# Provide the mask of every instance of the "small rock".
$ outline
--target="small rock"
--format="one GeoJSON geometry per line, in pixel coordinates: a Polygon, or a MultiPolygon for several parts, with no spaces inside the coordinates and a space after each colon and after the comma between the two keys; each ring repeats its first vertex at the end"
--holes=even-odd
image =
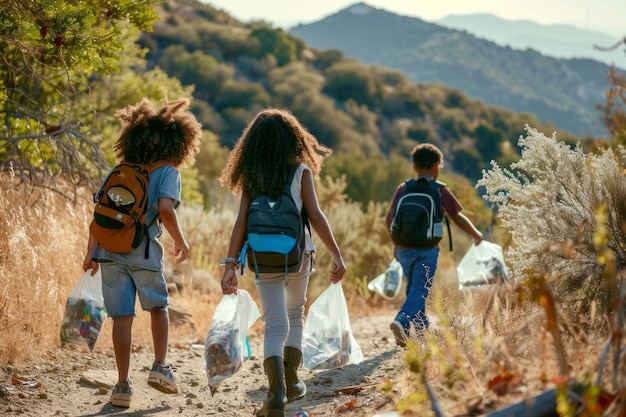
{"type": "Polygon", "coordinates": [[[79,382],[80,383],[99,388],[103,387],[109,389],[113,388],[117,379],[117,371],[109,370],[89,370],[81,375],[79,382]]]}

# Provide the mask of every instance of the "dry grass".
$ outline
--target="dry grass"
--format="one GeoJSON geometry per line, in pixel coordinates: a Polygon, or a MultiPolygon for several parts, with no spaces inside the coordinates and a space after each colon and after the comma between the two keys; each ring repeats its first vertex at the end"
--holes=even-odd
{"type": "Polygon", "coordinates": [[[4,363],[24,360],[39,351],[43,351],[58,342],[59,334],[50,329],[60,330],[50,323],[58,323],[63,312],[66,296],[82,273],[80,267],[86,246],[88,204],[73,205],[70,201],[56,193],[14,182],[14,178],[4,175],[0,179],[0,248],[0,291],[2,298],[0,305],[0,331],[4,335],[0,340],[0,357],[4,363]]]}
{"type": "MultiPolygon", "coordinates": [[[[438,322],[425,337],[410,345],[404,356],[408,366],[405,384],[409,393],[399,404],[399,408],[410,413],[431,405],[426,388],[428,382],[441,408],[449,416],[467,416],[487,413],[559,386],[567,388],[579,383],[582,401],[578,404],[572,397],[572,388],[569,392],[572,416],[622,416],[616,412],[597,410],[591,413],[595,399],[601,393],[623,397],[626,384],[626,353],[617,351],[615,346],[604,352],[612,333],[604,327],[594,327],[595,317],[583,317],[574,325],[566,321],[565,306],[554,305],[558,316],[556,331],[552,332],[545,308],[524,298],[526,288],[509,286],[493,287],[488,290],[453,291],[442,281],[435,285],[429,304],[431,315],[438,318],[438,322]],[[600,376],[601,362],[607,358],[607,367],[600,376]],[[499,386],[493,385],[497,379],[505,380],[499,386]],[[562,371],[561,361],[566,363],[566,372],[562,371]]],[[[624,327],[613,330],[624,349],[624,327]]],[[[565,407],[560,410],[565,415],[565,407]]]]}
{"type": "MultiPolygon", "coordinates": [[[[611,392],[623,392],[626,372],[626,355],[615,351],[625,346],[623,333],[608,351],[604,374],[597,378],[604,348],[612,330],[624,332],[624,327],[592,326],[598,318],[583,316],[576,323],[566,321],[557,302],[558,332],[551,331],[544,307],[529,301],[528,290],[504,288],[497,292],[458,292],[454,267],[457,262],[444,244],[436,281],[428,306],[430,316],[440,321],[422,344],[412,345],[405,358],[409,369],[395,384],[407,380],[408,395],[399,406],[406,410],[421,409],[428,400],[422,377],[426,378],[448,415],[470,415],[546,389],[562,379],[560,356],[565,356],[569,378],[591,384],[598,378],[600,386],[611,392]],[[506,394],[500,396],[488,383],[498,376],[510,376],[506,394]],[[555,334],[561,340],[563,350],[556,349],[555,334]]],[[[92,205],[89,191],[83,190],[76,205],[56,193],[24,184],[16,185],[10,176],[0,176],[0,295],[0,366],[23,362],[60,345],[59,329],[67,295],[80,277],[92,205]]],[[[219,283],[222,270],[217,263],[226,253],[235,213],[232,207],[217,208],[208,212],[184,205],[178,212],[184,231],[193,251],[190,259],[179,266],[173,262],[172,243],[166,232],[163,237],[166,254],[166,277],[175,287],[171,299],[174,309],[186,313],[191,321],[172,327],[171,339],[174,344],[203,343],[215,307],[221,298],[219,283]]],[[[383,310],[387,313],[397,310],[403,297],[388,302],[363,289],[369,280],[384,271],[391,255],[388,237],[378,229],[385,208],[371,205],[365,213],[346,202],[325,209],[338,241],[342,242],[349,271],[361,271],[345,276],[344,287],[351,315],[360,316],[383,310]]],[[[312,278],[309,294],[310,304],[327,285],[328,256],[320,246],[317,262],[318,271],[312,278]]],[[[134,344],[137,349],[152,348],[148,313],[138,312],[134,328],[134,344]]],[[[96,350],[112,353],[110,321],[106,321],[96,350]]],[[[240,286],[258,300],[252,274],[248,273],[241,278],[240,286]]],[[[456,257],[466,245],[455,235],[456,257]]],[[[258,335],[262,330],[262,320],[250,330],[258,335]]]]}

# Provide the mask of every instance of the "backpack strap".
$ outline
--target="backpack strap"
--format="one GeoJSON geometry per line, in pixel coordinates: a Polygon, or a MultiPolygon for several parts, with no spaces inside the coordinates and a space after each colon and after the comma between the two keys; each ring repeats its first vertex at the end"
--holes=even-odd
{"type": "MultiPolygon", "coordinates": [[[[147,237],[147,241],[145,247],[144,256],[145,260],[149,258],[150,238],[148,231],[150,227],[156,223],[160,217],[157,208],[157,215],[148,223],[144,223],[143,227],[145,228],[145,233],[147,237]]],[[[169,162],[165,160],[158,160],[149,165],[145,166],[149,176],[157,169],[165,165],[169,165],[169,162]]],[[[145,191],[148,193],[148,190],[145,191]]]]}
{"type": "Polygon", "coordinates": [[[446,225],[447,227],[449,242],[449,250],[452,251],[453,249],[453,245],[451,235],[451,231],[450,227],[449,220],[448,216],[446,214],[442,214],[442,217],[445,218],[446,225]]]}
{"type": "Polygon", "coordinates": [[[164,165],[168,165],[169,163],[168,161],[164,160],[158,160],[154,162],[146,167],[146,168],[150,174],[157,169],[164,165]]]}

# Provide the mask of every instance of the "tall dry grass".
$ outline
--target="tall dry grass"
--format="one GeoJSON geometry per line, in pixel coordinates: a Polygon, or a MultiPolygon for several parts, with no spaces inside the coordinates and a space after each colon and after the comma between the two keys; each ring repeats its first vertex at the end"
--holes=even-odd
{"type": "MultiPolygon", "coordinates": [[[[25,361],[41,353],[60,346],[60,326],[67,296],[82,275],[82,263],[86,248],[88,228],[93,208],[90,189],[79,189],[73,201],[59,193],[21,181],[7,172],[0,176],[0,295],[0,333],[0,365],[25,361]]],[[[183,229],[191,248],[190,258],[182,264],[175,264],[171,237],[164,231],[162,240],[165,250],[166,278],[171,285],[173,308],[190,316],[194,326],[172,326],[172,343],[202,342],[210,326],[213,310],[221,298],[220,280],[222,271],[217,262],[227,254],[230,235],[236,217],[237,199],[224,198],[224,204],[206,211],[197,206],[182,204],[177,212],[183,229]]],[[[328,181],[320,186],[320,199],[342,249],[349,271],[343,282],[351,314],[363,315],[374,309],[390,311],[399,307],[399,300],[388,302],[370,293],[366,287],[368,280],[383,272],[392,256],[391,244],[384,228],[384,205],[371,205],[365,213],[356,205],[331,195],[341,184],[328,181]]],[[[328,272],[330,256],[315,234],[314,241],[317,247],[316,272],[312,277],[308,295],[309,305],[329,285],[328,272]]],[[[133,332],[133,342],[139,347],[151,347],[149,315],[138,309],[133,332]]],[[[111,352],[110,321],[105,322],[95,350],[111,352]]],[[[240,279],[240,288],[248,290],[258,303],[253,273],[247,271],[240,279]]],[[[252,330],[259,331],[262,325],[260,321],[252,330]]],[[[62,185],[56,183],[56,189],[63,189],[62,185]]]]}
{"type": "Polygon", "coordinates": [[[41,187],[34,187],[20,181],[17,177],[4,173],[0,178],[0,274],[0,292],[2,296],[0,303],[0,360],[4,363],[18,362],[58,344],[61,317],[64,309],[66,296],[82,273],[80,268],[86,247],[87,219],[90,207],[86,191],[79,196],[79,203],[75,205],[65,197],[41,187]]]}
{"type": "MultiPolygon", "coordinates": [[[[553,389],[560,393],[557,397],[560,416],[622,416],[626,405],[626,357],[623,334],[618,325],[612,333],[593,325],[596,318],[581,316],[577,323],[568,322],[565,312],[569,307],[555,300],[545,305],[531,301],[529,291],[525,286],[506,286],[458,291],[452,291],[440,282],[434,286],[430,303],[431,315],[437,318],[437,324],[430,329],[423,338],[414,339],[404,354],[407,367],[402,379],[395,381],[384,389],[396,389],[404,394],[397,408],[410,415],[437,416],[441,415],[456,416],[485,415],[553,389]],[[598,402],[601,397],[612,401],[612,405],[599,407],[598,402]],[[436,402],[439,415],[433,407],[433,398],[436,402]]],[[[528,409],[525,415],[533,415],[528,409]]]]}
{"type": "MultiPolygon", "coordinates": [[[[60,327],[68,294],[83,274],[82,263],[86,249],[89,224],[93,211],[92,190],[78,189],[76,201],[71,200],[59,193],[21,181],[8,173],[0,175],[0,285],[0,365],[23,362],[54,348],[60,347],[60,327]]],[[[195,342],[203,337],[202,333],[208,329],[213,308],[219,300],[215,287],[215,274],[210,262],[205,262],[209,267],[207,271],[195,270],[192,265],[199,262],[187,262],[188,266],[173,268],[172,244],[165,235],[168,267],[166,276],[181,289],[171,297],[176,309],[189,313],[195,323],[195,331],[190,332],[188,328],[172,329],[173,337],[195,342]]],[[[134,345],[151,347],[149,314],[138,310],[133,332],[134,345]]],[[[101,334],[95,347],[96,351],[112,352],[110,321],[105,321],[101,334]]],[[[188,233],[194,243],[194,233],[188,233]]]]}

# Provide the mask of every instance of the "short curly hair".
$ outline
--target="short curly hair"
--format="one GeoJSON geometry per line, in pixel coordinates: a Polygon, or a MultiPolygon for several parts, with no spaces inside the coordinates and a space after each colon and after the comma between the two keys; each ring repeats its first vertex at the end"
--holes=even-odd
{"type": "Polygon", "coordinates": [[[161,108],[157,108],[150,100],[144,98],[138,105],[130,105],[117,111],[116,114],[119,118],[122,126],[119,138],[113,146],[118,161],[124,160],[128,162],[144,164],[150,164],[159,160],[166,160],[177,168],[194,163],[195,157],[199,150],[202,127],[193,114],[184,110],[189,106],[189,100],[185,98],[165,102],[161,108]]]}
{"type": "Polygon", "coordinates": [[[412,160],[415,167],[419,169],[429,169],[435,164],[443,164],[443,154],[441,150],[436,146],[432,144],[428,143],[420,144],[416,145],[411,153],[412,160]]]}
{"type": "Polygon", "coordinates": [[[251,197],[261,194],[265,194],[274,197],[280,195],[290,175],[299,164],[306,163],[316,177],[319,173],[324,159],[332,153],[331,149],[319,143],[315,136],[311,134],[289,110],[276,108],[269,108],[259,112],[247,126],[238,140],[230,154],[226,165],[222,170],[219,180],[222,185],[228,183],[231,190],[236,194],[244,194],[251,197]]]}

